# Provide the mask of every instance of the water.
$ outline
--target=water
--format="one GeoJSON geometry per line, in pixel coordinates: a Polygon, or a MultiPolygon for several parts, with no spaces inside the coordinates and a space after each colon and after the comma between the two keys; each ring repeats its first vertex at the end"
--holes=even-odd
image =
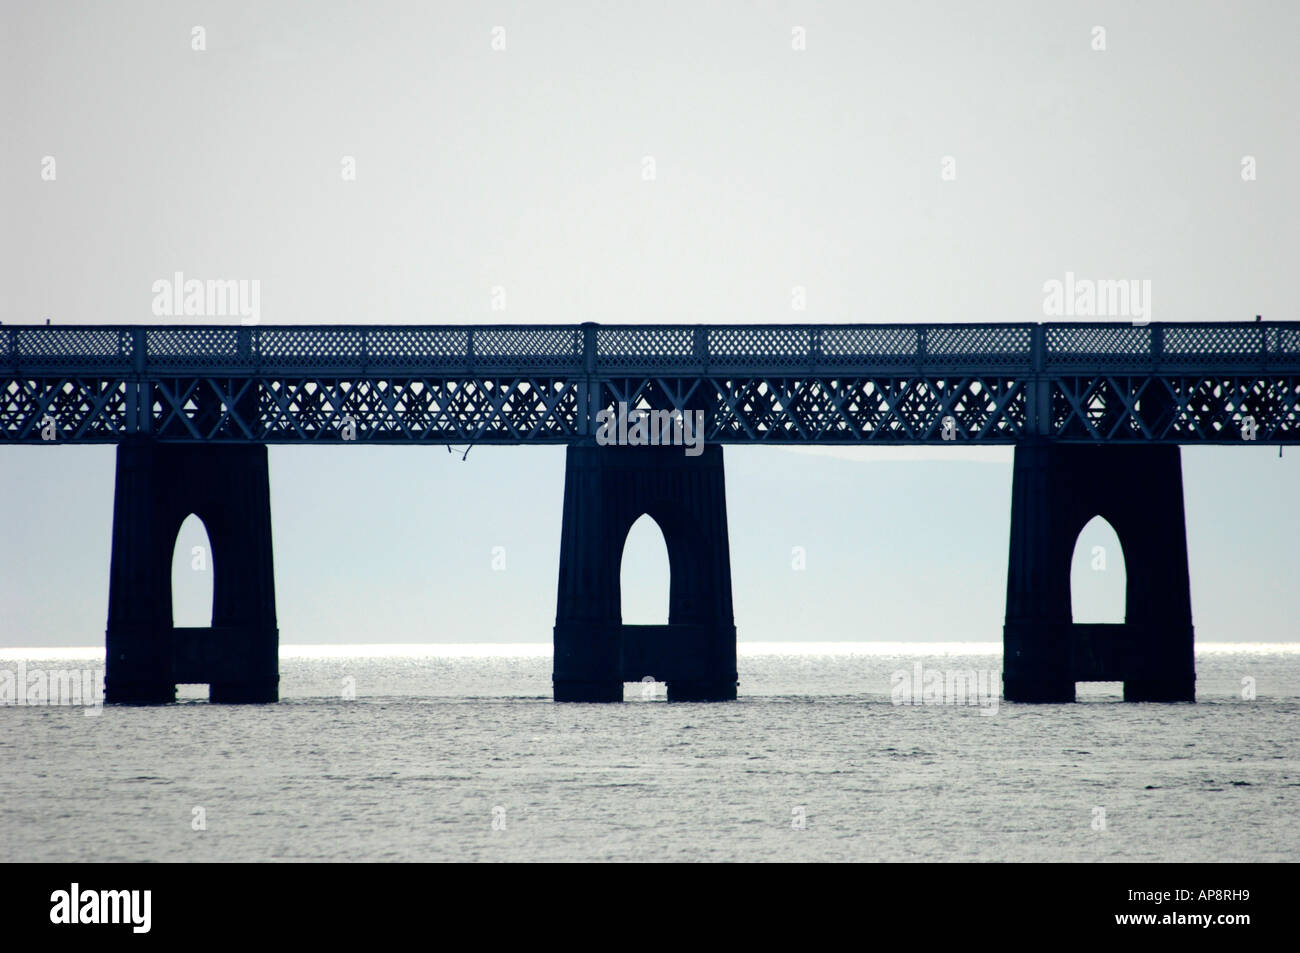
{"type": "MultiPolygon", "coordinates": [[[[1300,646],[1198,647],[1198,705],[1123,705],[1119,685],[1080,685],[1081,703],[1067,706],[973,705],[892,705],[891,674],[925,670],[998,670],[998,645],[741,645],[741,700],[721,705],[670,704],[630,684],[624,706],[556,705],[549,700],[550,646],[283,647],[280,705],[214,706],[202,701],[207,689],[185,686],[175,707],[110,707],[92,718],[72,707],[0,707],[0,861],[468,860],[1293,861],[1300,859],[1300,646]],[[1256,699],[1243,699],[1243,678],[1254,678],[1256,699]]],[[[102,650],[1,650],[0,668],[102,666],[102,650]]]]}

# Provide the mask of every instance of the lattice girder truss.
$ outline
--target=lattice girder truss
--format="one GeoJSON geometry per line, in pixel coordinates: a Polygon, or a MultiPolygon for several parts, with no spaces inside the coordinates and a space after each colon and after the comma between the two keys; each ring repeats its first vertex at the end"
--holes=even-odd
{"type": "Polygon", "coordinates": [[[149,381],[79,375],[0,377],[0,443],[114,443],[137,433],[167,442],[523,444],[576,442],[593,437],[599,410],[678,410],[703,414],[704,440],[709,443],[854,444],[978,443],[1011,444],[1035,434],[1070,443],[1154,442],[1188,444],[1237,444],[1250,442],[1279,444],[1300,442],[1300,373],[1162,375],[1096,372],[1041,376],[988,373],[835,376],[824,374],[646,376],[520,375],[449,377],[170,376],[149,381]]]}

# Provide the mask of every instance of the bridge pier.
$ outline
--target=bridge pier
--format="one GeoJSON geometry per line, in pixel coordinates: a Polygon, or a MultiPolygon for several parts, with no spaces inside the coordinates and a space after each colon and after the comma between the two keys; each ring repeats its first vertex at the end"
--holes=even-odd
{"type": "Polygon", "coordinates": [[[1076,681],[1123,681],[1125,701],[1195,701],[1194,647],[1180,455],[1177,445],[1104,446],[1056,445],[1032,441],[1015,448],[1006,618],[1004,632],[1004,698],[1022,702],[1074,702],[1076,681]],[[1098,514],[1111,523],[1124,549],[1127,584],[1125,622],[1121,625],[1079,625],[1072,622],[1070,583],[1071,562],[1078,535],[1086,523],[1098,514]]]}
{"type": "Polygon", "coordinates": [[[105,701],[112,703],[162,703],[174,701],[176,683],[208,683],[211,702],[273,702],[278,700],[278,632],[275,609],[267,448],[261,445],[230,446],[162,444],[147,438],[129,438],[118,445],[117,454],[106,652],[105,701]],[[178,629],[173,625],[171,575],[174,546],[181,523],[192,512],[203,521],[210,541],[214,612],[210,629],[178,629]]]}
{"type": "Polygon", "coordinates": [[[736,699],[736,636],[732,603],[722,447],[708,445],[698,457],[687,456],[681,446],[631,447],[572,445],[567,448],[561,550],[554,646],[553,694],[556,701],[601,702],[622,701],[624,683],[650,677],[667,683],[669,701],[719,701],[736,699]],[[624,544],[633,522],[648,513],[662,529],[670,560],[671,582],[668,626],[622,626],[620,565],[624,544]]]}

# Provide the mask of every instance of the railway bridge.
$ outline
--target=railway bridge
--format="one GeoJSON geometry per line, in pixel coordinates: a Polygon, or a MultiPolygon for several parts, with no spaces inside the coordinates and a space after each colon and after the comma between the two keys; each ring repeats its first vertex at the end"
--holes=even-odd
{"type": "Polygon", "coordinates": [[[1195,701],[1193,631],[1179,447],[1300,443],[1300,323],[881,324],[444,326],[0,326],[0,444],[115,443],[117,452],[106,651],[106,701],[122,703],[171,702],[177,683],[207,683],[214,702],[270,702],[278,699],[278,650],[267,444],[564,444],[567,452],[552,678],[556,701],[621,701],[623,683],[648,674],[667,682],[670,700],[734,700],[737,680],[723,457],[728,444],[1015,445],[1004,650],[1004,698],[1022,702],[1072,702],[1077,680],[1123,681],[1127,701],[1195,701]],[[1081,626],[1071,622],[1069,571],[1076,535],[1097,514],[1112,524],[1129,556],[1125,623],[1081,626]],[[648,512],[663,529],[672,572],[667,626],[622,625],[618,573],[623,544],[633,522],[648,512]],[[180,523],[193,512],[209,529],[215,576],[211,627],[178,629],[172,622],[170,563],[180,523]]]}

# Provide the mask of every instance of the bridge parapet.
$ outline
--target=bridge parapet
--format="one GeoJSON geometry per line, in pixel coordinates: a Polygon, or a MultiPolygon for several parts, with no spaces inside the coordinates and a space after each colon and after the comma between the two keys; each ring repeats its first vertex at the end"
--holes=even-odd
{"type": "MultiPolygon", "coordinates": [[[[110,373],[135,368],[149,375],[212,369],[247,372],[281,369],[345,373],[397,370],[469,374],[490,369],[575,374],[586,371],[584,328],[575,325],[173,326],[9,326],[0,335],[0,361],[16,373],[73,370],[110,373]]],[[[1035,368],[1033,324],[835,324],[829,325],[589,325],[595,339],[593,372],[702,373],[730,370],[772,372],[828,369],[978,368],[1023,373],[1035,368]]],[[[1300,367],[1300,325],[1275,323],[1102,324],[1091,323],[1044,324],[1042,368],[1189,367],[1300,367]]]]}

